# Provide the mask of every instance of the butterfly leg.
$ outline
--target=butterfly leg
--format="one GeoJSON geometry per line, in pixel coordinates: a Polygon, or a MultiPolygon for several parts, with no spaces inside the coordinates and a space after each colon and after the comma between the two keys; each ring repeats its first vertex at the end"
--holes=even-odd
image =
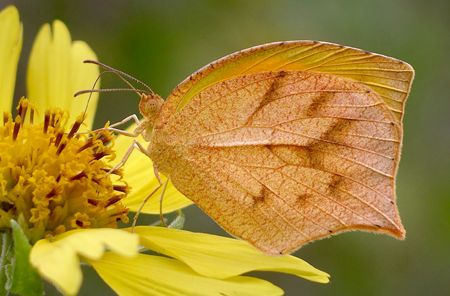
{"type": "Polygon", "coordinates": [[[160,189],[162,185],[160,184],[148,195],[146,197],[141,204],[136,212],[136,213],[133,218],[132,226],[132,230],[135,227],[140,213],[148,200],[160,189]]]}
{"type": "Polygon", "coordinates": [[[162,225],[166,227],[167,226],[164,220],[164,217],[162,212],[163,198],[166,191],[167,186],[169,182],[168,178],[164,183],[159,185],[144,199],[136,212],[135,216],[133,217],[132,230],[136,226],[138,218],[143,208],[150,198],[162,187],[162,191],[161,191],[159,203],[160,205],[160,220],[162,225]]]}
{"type": "MultiPolygon", "coordinates": [[[[108,174],[110,174],[115,171],[122,167],[127,161],[131,155],[131,154],[136,148],[138,150],[148,157],[149,157],[149,155],[146,149],[142,145],[139,141],[135,140],[133,140],[133,142],[129,147],[126,152],[124,156],[119,163],[118,163],[112,168],[108,171],[108,174]]],[[[161,180],[157,177],[159,183],[161,184],[161,180]]]]}
{"type": "Polygon", "coordinates": [[[159,210],[161,224],[165,227],[167,227],[167,226],[164,220],[163,211],[163,201],[164,195],[166,191],[167,186],[169,182],[169,178],[167,178],[167,179],[163,185],[163,187],[160,195],[159,204],[160,207],[159,210]]]}
{"type": "Polygon", "coordinates": [[[137,137],[140,133],[141,129],[140,126],[142,125],[142,121],[139,120],[136,114],[134,114],[127,117],[120,121],[105,127],[93,130],[93,131],[77,133],[80,134],[89,134],[107,130],[110,131],[129,137],[137,137]],[[115,127],[119,126],[126,123],[131,122],[129,121],[134,121],[134,122],[137,126],[137,128],[132,132],[128,132],[128,131],[116,128],[115,127]]]}
{"type": "Polygon", "coordinates": [[[160,206],[160,220],[162,225],[167,226],[164,220],[163,214],[162,211],[163,200],[164,194],[166,190],[168,182],[169,182],[169,177],[164,184],[163,184],[157,168],[153,163],[154,174],[159,183],[160,186],[163,186],[163,188],[162,192],[160,196],[160,202],[159,200],[160,206]]]}
{"type": "Polygon", "coordinates": [[[141,122],[138,118],[136,114],[133,114],[129,116],[120,121],[110,125],[109,128],[113,128],[114,127],[119,126],[130,121],[134,121],[138,127],[141,123],[141,122]]]}
{"type": "Polygon", "coordinates": [[[154,174],[159,184],[161,185],[163,184],[161,178],[159,174],[159,172],[156,166],[155,165],[154,163],[153,166],[154,174]]]}

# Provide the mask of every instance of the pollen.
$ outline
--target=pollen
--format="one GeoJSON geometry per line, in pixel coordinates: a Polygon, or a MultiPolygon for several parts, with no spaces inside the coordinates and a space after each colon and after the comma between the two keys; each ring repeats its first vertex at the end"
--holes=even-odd
{"type": "Polygon", "coordinates": [[[47,110],[41,120],[37,120],[36,112],[28,99],[22,99],[19,103],[15,117],[9,113],[3,114],[3,124],[0,128],[0,227],[4,229],[9,227],[11,218],[19,222],[32,243],[44,237],[50,237],[72,229],[85,228],[117,227],[118,221],[127,222],[128,209],[122,205],[121,200],[127,195],[128,189],[126,182],[122,178],[121,171],[110,172],[110,161],[114,159],[114,137],[108,130],[87,134],[78,133],[83,117],[79,116],[73,125],[66,129],[69,113],[58,109],[47,110]]]}

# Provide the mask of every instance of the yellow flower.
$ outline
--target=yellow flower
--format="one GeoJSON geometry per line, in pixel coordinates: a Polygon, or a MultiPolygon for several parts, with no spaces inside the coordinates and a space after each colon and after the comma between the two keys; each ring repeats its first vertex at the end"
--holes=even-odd
{"type": "MultiPolygon", "coordinates": [[[[122,173],[108,174],[115,155],[124,155],[128,140],[119,137],[114,151],[115,138],[108,132],[90,134],[76,133],[80,129],[91,130],[97,103],[97,95],[93,95],[86,117],[82,116],[88,97],[73,99],[73,92],[90,88],[99,74],[98,68],[82,65],[82,59],[96,59],[94,52],[83,41],[72,41],[65,25],[59,21],[42,27],[34,43],[29,61],[27,76],[28,99],[21,99],[15,117],[10,113],[17,65],[22,43],[22,27],[16,7],[9,6],[0,12],[0,111],[5,112],[0,132],[0,226],[4,234],[19,227],[32,245],[29,260],[41,276],[67,295],[77,294],[82,282],[80,262],[90,264],[113,290],[121,295],[281,295],[283,291],[269,282],[242,274],[255,270],[289,273],[309,280],[323,283],[328,282],[328,275],[298,258],[291,256],[274,257],[263,254],[245,242],[239,240],[169,228],[149,226],[137,226],[133,232],[130,228],[118,229],[117,221],[128,222],[127,210],[136,210],[158,181],[152,176],[151,161],[142,155],[134,154],[122,173]],[[164,256],[138,253],[146,248],[164,256]],[[130,184],[134,190],[128,194],[130,184]]],[[[192,204],[170,184],[164,200],[163,212],[171,212],[192,204]]],[[[143,212],[159,215],[159,200],[153,199],[145,206],[143,212]]],[[[3,247],[9,240],[2,238],[3,247]]],[[[1,260],[0,271],[5,269],[1,260]]]]}

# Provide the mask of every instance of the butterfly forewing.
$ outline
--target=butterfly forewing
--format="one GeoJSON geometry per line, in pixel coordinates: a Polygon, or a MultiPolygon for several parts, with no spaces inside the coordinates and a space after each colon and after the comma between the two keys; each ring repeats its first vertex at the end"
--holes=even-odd
{"type": "Polygon", "coordinates": [[[414,69],[408,64],[396,59],[345,46],[325,42],[309,41],[289,41],[285,42],[276,42],[254,47],[237,52],[211,63],[193,74],[177,86],[168,99],[164,114],[160,118],[164,122],[174,114],[184,108],[194,96],[202,90],[222,81],[241,75],[261,72],[289,70],[294,71],[304,71],[322,73],[327,73],[356,80],[367,85],[377,92],[389,108],[400,122],[403,116],[404,104],[409,92],[414,75],[414,69]]]}
{"type": "Polygon", "coordinates": [[[295,43],[268,45],[233,55],[207,67],[179,86],[165,104],[153,134],[150,152],[158,168],[170,177],[174,185],[230,233],[246,240],[268,253],[284,253],[291,252],[310,241],[343,231],[358,229],[382,232],[401,238],[404,234],[395,203],[395,176],[399,159],[402,134],[401,119],[403,103],[410,86],[410,81],[403,84],[402,80],[412,79],[412,73],[406,64],[388,58],[329,44],[295,43]],[[391,74],[400,69],[395,79],[391,74]]]}

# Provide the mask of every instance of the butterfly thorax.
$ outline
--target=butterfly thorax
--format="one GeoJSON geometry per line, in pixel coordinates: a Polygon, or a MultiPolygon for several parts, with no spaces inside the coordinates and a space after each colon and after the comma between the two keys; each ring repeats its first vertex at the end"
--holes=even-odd
{"type": "Polygon", "coordinates": [[[139,109],[141,114],[143,115],[144,119],[142,127],[143,127],[142,133],[145,139],[147,140],[150,138],[151,132],[153,129],[154,123],[159,114],[164,101],[158,94],[140,94],[141,97],[139,105],[139,109]]]}

